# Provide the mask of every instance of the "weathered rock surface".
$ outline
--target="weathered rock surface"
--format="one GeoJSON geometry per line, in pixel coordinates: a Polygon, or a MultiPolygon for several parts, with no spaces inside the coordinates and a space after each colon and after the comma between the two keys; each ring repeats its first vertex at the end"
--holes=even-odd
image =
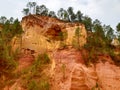
{"type": "MultiPolygon", "coordinates": [[[[120,90],[120,67],[118,67],[112,63],[110,59],[105,61],[104,63],[101,61],[99,62],[95,65],[91,65],[90,67],[86,67],[82,58],[82,54],[80,52],[70,49],[72,50],[63,50],[58,52],[57,51],[55,56],[54,54],[54,59],[56,64],[53,72],[54,72],[53,76],[51,80],[52,84],[51,86],[51,90],[90,90],[94,88],[94,90],[120,90]]],[[[105,59],[104,56],[103,58],[105,59]]]]}
{"type": "Polygon", "coordinates": [[[98,79],[98,82],[100,86],[102,89],[103,90],[120,90],[120,67],[114,66],[116,65],[111,64],[108,62],[104,63],[105,64],[101,63],[98,63],[96,66],[96,71],[98,79]]]}
{"type": "MultiPolygon", "coordinates": [[[[81,34],[80,41],[80,46],[83,46],[86,42],[86,38],[87,36],[86,31],[84,25],[75,23],[67,23],[54,18],[50,18],[42,16],[30,15],[32,16],[27,16],[23,18],[21,24],[24,31],[24,33],[22,36],[21,41],[19,37],[19,39],[14,39],[12,44],[14,48],[20,47],[24,49],[23,52],[27,54],[31,52],[39,53],[47,51],[49,54],[52,61],[51,69],[49,73],[51,73],[50,84],[50,90],[99,90],[120,90],[120,67],[116,66],[112,61],[110,57],[102,56],[100,56],[98,61],[96,65],[91,64],[90,68],[86,66],[83,59],[82,52],[76,50],[71,47],[72,46],[72,42],[75,35],[75,31],[77,27],[79,27],[81,31],[80,36],[81,34]],[[68,47],[68,49],[58,50],[60,46],[59,33],[62,32],[67,33],[67,37],[62,40],[68,47]]],[[[33,60],[33,57],[29,56],[24,56],[26,57],[22,57],[19,61],[18,71],[30,65],[33,60]]],[[[18,90],[25,90],[20,86],[19,79],[10,87],[7,87],[3,90],[13,90],[17,87],[18,90]]]]}
{"type": "MultiPolygon", "coordinates": [[[[51,58],[53,60],[55,60],[55,64],[54,68],[48,73],[51,73],[50,84],[50,90],[93,90],[120,90],[120,67],[117,66],[112,63],[111,62],[110,57],[109,60],[105,57],[103,57],[105,61],[105,62],[100,61],[95,65],[91,64],[91,66],[87,67],[84,63],[84,61],[82,57],[82,52],[77,51],[74,49],[66,49],[64,50],[59,50],[54,53],[51,58]]],[[[21,70],[30,65],[33,60],[33,57],[28,55],[21,58],[20,57],[19,64],[21,66],[17,66],[19,67],[18,70],[21,69],[21,70]]],[[[11,86],[5,87],[4,90],[15,90],[13,89],[22,90],[27,90],[21,87],[20,79],[18,78],[15,83],[11,86]]]]}
{"type": "MultiPolygon", "coordinates": [[[[15,71],[16,73],[21,72],[25,69],[29,67],[33,64],[34,58],[33,56],[28,54],[25,54],[23,55],[19,58],[18,63],[19,64],[15,71]]],[[[23,88],[21,84],[22,83],[24,82],[21,81],[21,77],[18,78],[14,80],[16,82],[14,84],[10,86],[6,86],[3,90],[27,90],[23,88]]]]}
{"type": "Polygon", "coordinates": [[[77,23],[69,23],[61,21],[55,18],[52,18],[44,16],[30,15],[31,16],[27,16],[22,19],[21,24],[24,31],[24,32],[22,36],[22,40],[21,42],[17,40],[13,40],[14,44],[13,42],[13,48],[14,46],[16,47],[21,45],[21,48],[25,49],[29,49],[34,50],[37,52],[39,52],[43,51],[43,52],[47,50],[53,50],[59,48],[60,48],[60,43],[63,42],[64,42],[65,45],[72,45],[73,38],[75,37],[75,31],[79,26],[80,30],[80,36],[79,40],[80,42],[80,46],[83,46],[86,42],[87,32],[86,34],[85,26],[83,24],[77,23]],[[62,32],[64,34],[62,38],[61,40],[60,33],[62,32]],[[19,42],[21,43],[16,43],[19,42]]]}

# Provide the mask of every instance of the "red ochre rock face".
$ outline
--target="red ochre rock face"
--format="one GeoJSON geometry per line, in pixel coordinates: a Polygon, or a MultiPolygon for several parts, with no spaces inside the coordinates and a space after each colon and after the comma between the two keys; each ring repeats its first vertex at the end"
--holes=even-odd
{"type": "MultiPolygon", "coordinates": [[[[85,64],[84,60],[82,56],[82,52],[78,51],[74,49],[66,49],[62,50],[59,50],[54,53],[54,55],[52,55],[51,60],[54,60],[55,64],[54,68],[51,71],[51,69],[46,73],[50,73],[51,75],[49,81],[50,79],[50,90],[93,90],[91,89],[98,90],[119,90],[120,88],[120,68],[112,63],[110,58],[105,56],[102,56],[103,59],[104,57],[105,62],[100,61],[93,65],[92,63],[88,68],[85,64]]],[[[21,70],[22,70],[26,67],[30,66],[33,61],[33,57],[29,55],[25,55],[25,56],[20,58],[19,60],[19,64],[18,71],[21,70]]],[[[4,90],[13,90],[17,88],[19,90],[27,90],[22,88],[20,82],[21,80],[18,78],[15,83],[11,86],[5,88],[4,90]]]]}
{"type": "Polygon", "coordinates": [[[53,72],[54,72],[53,76],[51,80],[52,84],[51,85],[51,90],[90,90],[94,89],[95,90],[119,90],[120,88],[120,68],[118,66],[114,65],[111,59],[111,58],[105,56],[101,57],[104,58],[105,62],[99,61],[99,62],[95,64],[87,67],[85,64],[84,60],[82,56],[82,52],[74,50],[75,49],[71,49],[69,50],[65,50],[57,51],[54,56],[53,59],[54,59],[56,64],[54,69],[53,72]]]}
{"type": "MultiPolygon", "coordinates": [[[[52,61],[51,65],[52,67],[48,73],[51,73],[50,86],[50,90],[93,90],[91,89],[98,90],[120,90],[120,68],[112,63],[111,62],[111,58],[104,56],[100,56],[100,61],[93,65],[92,63],[90,67],[86,67],[82,54],[83,53],[72,48],[65,49],[61,50],[57,49],[60,47],[60,42],[63,41],[67,46],[71,47],[72,45],[72,41],[75,36],[75,29],[79,27],[81,31],[80,34],[80,46],[83,46],[86,42],[87,34],[84,25],[79,23],[69,23],[61,21],[55,18],[52,18],[44,16],[31,15],[23,18],[21,22],[22,27],[24,31],[22,38],[19,38],[15,37],[12,42],[12,45],[14,49],[18,47],[22,48],[24,53],[26,54],[26,56],[20,58],[19,63],[18,71],[25,67],[27,67],[31,65],[33,61],[33,57],[29,56],[30,55],[27,56],[27,54],[34,53],[39,53],[47,51],[53,51],[54,53],[55,54],[52,53],[50,58],[52,61]],[[67,36],[63,38],[59,38],[59,33],[63,32],[61,33],[67,33],[67,36]],[[102,58],[107,61],[103,62],[105,63],[102,62],[102,58]]],[[[10,87],[8,87],[9,89],[10,90],[12,90],[18,86],[18,90],[25,90],[20,87],[19,83],[19,79],[17,80],[15,84],[10,87]]],[[[9,90],[8,89],[6,89],[3,90],[9,90]]]]}

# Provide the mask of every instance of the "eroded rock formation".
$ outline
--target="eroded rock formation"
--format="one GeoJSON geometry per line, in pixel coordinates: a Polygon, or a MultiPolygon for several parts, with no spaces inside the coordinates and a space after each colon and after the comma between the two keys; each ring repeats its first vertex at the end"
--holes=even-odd
{"type": "MultiPolygon", "coordinates": [[[[48,53],[52,62],[51,67],[47,73],[51,74],[50,79],[50,90],[120,90],[120,67],[116,66],[112,61],[112,59],[108,56],[99,56],[98,62],[95,64],[90,64],[89,68],[85,65],[85,61],[83,57],[83,51],[77,51],[77,50],[73,48],[61,49],[60,51],[60,42],[63,41],[68,46],[72,46],[72,42],[75,35],[76,28],[80,27],[80,46],[83,46],[86,42],[86,38],[87,36],[85,28],[83,24],[75,23],[69,23],[58,20],[58,19],[41,16],[31,15],[23,18],[21,24],[24,31],[24,33],[22,36],[20,45],[20,39],[17,40],[17,38],[13,39],[13,47],[17,48],[17,46],[25,49],[23,53],[30,53],[30,51],[33,51],[38,53],[41,52],[48,51],[48,53]],[[62,31],[64,33],[68,36],[60,39],[59,35],[62,31]]],[[[7,87],[3,90],[12,90],[16,88],[16,86],[18,90],[25,90],[20,85],[19,78],[11,87],[7,87]]],[[[22,62],[22,60],[26,59],[27,61],[25,62],[33,61],[33,59],[28,60],[31,57],[25,56],[27,57],[23,57],[20,63],[18,69],[22,67],[25,67],[31,65],[31,63],[26,63],[22,62]]]]}
{"type": "Polygon", "coordinates": [[[57,51],[53,58],[54,58],[56,64],[54,69],[53,72],[54,72],[51,80],[52,84],[51,86],[51,90],[119,90],[120,88],[120,84],[119,86],[120,80],[120,67],[117,66],[113,63],[111,58],[106,56],[102,56],[101,59],[104,59],[104,62],[100,60],[99,61],[99,62],[93,65],[92,63],[91,66],[87,67],[84,62],[82,54],[82,52],[77,51],[73,49],[69,49],[71,50],[65,50],[57,51]]]}
{"type": "MultiPolygon", "coordinates": [[[[60,42],[64,42],[65,45],[72,45],[72,41],[74,36],[75,36],[75,32],[76,28],[80,27],[80,46],[82,46],[86,43],[86,39],[87,35],[84,25],[79,23],[69,23],[61,21],[55,18],[52,18],[44,16],[30,15],[31,16],[27,16],[22,19],[21,24],[24,31],[23,35],[22,36],[22,41],[21,48],[29,49],[34,50],[37,52],[40,52],[46,50],[53,50],[59,48],[60,48],[60,42]],[[62,36],[59,35],[62,33],[62,36]]],[[[17,40],[14,44],[13,46],[20,46],[15,44],[17,42],[17,40]]]]}

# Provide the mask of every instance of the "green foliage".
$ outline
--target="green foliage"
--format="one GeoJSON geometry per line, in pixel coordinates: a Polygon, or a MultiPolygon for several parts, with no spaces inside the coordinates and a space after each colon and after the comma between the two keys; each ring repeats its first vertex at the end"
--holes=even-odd
{"type": "Polygon", "coordinates": [[[114,49],[112,49],[109,54],[116,65],[120,66],[120,53],[116,54],[114,51],[114,49]]]}
{"type": "Polygon", "coordinates": [[[69,7],[67,8],[69,9],[65,10],[62,8],[59,9],[57,13],[59,19],[63,20],[64,21],[76,22],[75,21],[81,22],[82,20],[82,16],[83,14],[79,11],[75,14],[73,10],[73,7],[69,7]]]}
{"type": "Polygon", "coordinates": [[[56,15],[54,11],[50,11],[48,15],[48,16],[52,17],[56,17],[56,15]]]}
{"type": "Polygon", "coordinates": [[[36,14],[36,7],[37,3],[35,2],[28,2],[26,6],[26,8],[24,8],[22,12],[24,15],[35,14],[36,14]]]}
{"type": "Polygon", "coordinates": [[[24,8],[22,12],[24,15],[29,15],[29,8],[24,8]]]}
{"type": "Polygon", "coordinates": [[[49,90],[50,86],[49,87],[48,75],[47,77],[46,72],[43,71],[47,68],[48,68],[50,61],[50,60],[47,54],[45,53],[43,54],[38,55],[38,56],[34,62],[32,66],[25,69],[24,68],[24,72],[23,70],[21,75],[22,79],[22,85],[23,87],[28,89],[29,90],[49,90]]]}
{"type": "Polygon", "coordinates": [[[120,23],[118,23],[116,27],[117,32],[118,36],[118,39],[120,43],[120,23]]]}
{"type": "Polygon", "coordinates": [[[83,16],[83,18],[82,22],[85,26],[86,30],[91,31],[92,31],[92,19],[91,18],[87,16],[83,16]]]}
{"type": "Polygon", "coordinates": [[[86,53],[88,54],[84,55],[83,53],[83,57],[85,61],[86,66],[90,66],[92,62],[93,63],[97,63],[98,58],[97,55],[99,52],[100,51],[96,52],[98,51],[93,47],[92,46],[89,50],[88,48],[86,53]]]}
{"type": "Polygon", "coordinates": [[[59,36],[60,41],[63,41],[64,40],[64,36],[62,31],[61,33],[60,31],[59,36]]]}
{"type": "MultiPolygon", "coordinates": [[[[26,78],[24,76],[24,80],[21,82],[25,83],[23,85],[24,88],[27,88],[27,90],[50,90],[50,86],[48,80],[44,79],[43,80],[41,76],[38,77],[40,78],[31,77],[29,76],[31,75],[27,75],[26,78]],[[25,79],[28,77],[30,77],[29,79],[25,79]]],[[[40,72],[39,71],[39,73],[40,73],[40,72]]]]}
{"type": "Polygon", "coordinates": [[[93,32],[90,33],[90,36],[89,34],[87,38],[87,42],[85,46],[85,47],[88,52],[87,58],[86,62],[90,63],[88,62],[93,62],[93,63],[97,62],[98,58],[99,55],[103,55],[105,54],[110,55],[112,50],[111,43],[112,40],[114,36],[113,29],[109,26],[104,26],[106,25],[102,26],[100,21],[96,19],[93,23],[92,30],[93,32]]]}
{"type": "Polygon", "coordinates": [[[5,74],[9,73],[15,69],[17,65],[16,61],[15,61],[17,52],[13,52],[12,50],[11,41],[14,36],[20,35],[23,31],[22,32],[22,27],[20,25],[19,21],[16,19],[15,21],[12,17],[10,20],[5,20],[7,21],[3,23],[3,26],[1,31],[0,32],[0,63],[1,61],[0,66],[1,64],[0,68],[2,68],[1,73],[7,73],[5,74]]]}
{"type": "Polygon", "coordinates": [[[115,38],[114,31],[110,26],[106,26],[106,37],[109,42],[109,43],[115,38]]]}
{"type": "Polygon", "coordinates": [[[36,14],[38,14],[44,16],[48,16],[48,8],[44,5],[38,6],[37,4],[36,9],[36,14]]]}
{"type": "Polygon", "coordinates": [[[105,33],[102,26],[100,21],[96,19],[93,23],[93,30],[95,34],[93,35],[98,35],[96,37],[103,39],[105,39],[105,33]]]}
{"type": "Polygon", "coordinates": [[[11,85],[9,84],[14,83],[14,81],[10,79],[14,79],[15,77],[14,70],[16,69],[17,65],[18,65],[16,61],[18,58],[19,51],[16,49],[14,52],[12,49],[11,42],[13,38],[14,37],[20,35],[21,35],[22,31],[23,33],[22,28],[17,18],[15,21],[12,17],[8,20],[8,19],[3,20],[3,18],[1,23],[2,28],[1,28],[2,30],[0,32],[0,78],[1,78],[4,76],[3,82],[2,80],[3,79],[1,79],[0,84],[1,84],[0,87],[1,88],[5,85],[11,85]]]}
{"type": "Polygon", "coordinates": [[[62,8],[60,8],[57,13],[59,19],[60,19],[64,21],[68,21],[69,17],[68,12],[62,8]]]}
{"type": "Polygon", "coordinates": [[[96,86],[91,89],[94,90],[100,90],[100,88],[97,82],[96,85],[96,86]]]}
{"type": "Polygon", "coordinates": [[[4,43],[8,44],[12,39],[14,36],[21,35],[23,33],[22,28],[19,21],[18,20],[19,19],[14,20],[13,24],[12,25],[8,19],[5,23],[4,25],[3,23],[3,28],[1,32],[1,38],[3,39],[4,43]]]}
{"type": "Polygon", "coordinates": [[[50,89],[49,83],[47,81],[43,81],[37,82],[34,80],[33,80],[29,82],[27,86],[27,89],[30,90],[50,90],[49,87],[50,89]]]}
{"type": "Polygon", "coordinates": [[[60,46],[59,44],[60,48],[66,48],[66,42],[65,42],[67,38],[68,35],[67,32],[60,32],[59,34],[60,46]]]}
{"type": "Polygon", "coordinates": [[[8,19],[4,16],[1,16],[0,19],[0,23],[4,24],[7,20],[8,19]]]}
{"type": "Polygon", "coordinates": [[[76,28],[75,32],[75,36],[73,38],[72,44],[74,48],[78,49],[79,51],[80,47],[80,28],[78,28],[80,27],[76,28]]]}
{"type": "Polygon", "coordinates": [[[119,33],[120,29],[120,23],[118,23],[116,27],[116,28],[119,33]]]}
{"type": "Polygon", "coordinates": [[[68,7],[67,11],[69,16],[69,20],[70,22],[74,22],[76,18],[76,16],[73,10],[73,7],[68,7]]]}
{"type": "Polygon", "coordinates": [[[79,9],[76,14],[76,19],[77,17],[78,22],[82,22],[82,19],[83,15],[79,9]]]}
{"type": "Polygon", "coordinates": [[[49,11],[47,7],[44,5],[37,5],[37,3],[35,2],[28,2],[25,9],[24,7],[22,11],[22,12],[24,15],[35,14],[45,16],[56,17],[54,18],[58,17],[56,18],[63,20],[64,21],[77,22],[75,21],[80,22],[82,22],[82,17],[83,15],[80,10],[75,14],[73,10],[73,7],[68,7],[68,9],[66,10],[62,8],[59,9],[57,13],[57,17],[54,11],[49,11]]]}
{"type": "Polygon", "coordinates": [[[100,22],[97,20],[96,19],[93,23],[93,32],[90,33],[92,34],[87,37],[87,45],[90,49],[92,47],[99,48],[104,48],[106,45],[106,41],[105,32],[103,31],[103,27],[102,27],[100,22]]]}
{"type": "MultiPolygon", "coordinates": [[[[4,50],[0,52],[0,64],[1,66],[0,67],[1,71],[0,69],[1,73],[0,74],[6,74],[9,73],[10,75],[10,72],[16,68],[17,64],[15,60],[14,61],[14,56],[13,58],[11,51],[10,53],[11,49],[11,48],[7,46],[8,47],[4,47],[4,50]]],[[[2,75],[0,75],[0,76],[1,76],[2,75]]]]}
{"type": "Polygon", "coordinates": [[[27,6],[29,10],[28,9],[29,13],[30,14],[34,13],[35,14],[36,2],[28,2],[26,6],[27,6]],[[33,12],[32,10],[33,7],[33,12]]]}
{"type": "Polygon", "coordinates": [[[40,84],[40,89],[38,90],[50,90],[50,86],[48,82],[46,81],[41,81],[40,84]]]}
{"type": "Polygon", "coordinates": [[[75,35],[76,36],[79,38],[80,36],[80,28],[78,28],[80,27],[76,28],[75,35]]]}
{"type": "Polygon", "coordinates": [[[39,57],[37,58],[39,62],[40,60],[40,63],[45,64],[49,64],[50,63],[50,59],[47,53],[44,53],[37,56],[39,57]]]}
{"type": "Polygon", "coordinates": [[[36,81],[33,80],[29,82],[27,86],[27,89],[30,90],[39,90],[38,83],[37,85],[36,81]]]}
{"type": "Polygon", "coordinates": [[[62,68],[63,78],[64,80],[65,78],[66,66],[65,64],[62,64],[62,68]]]}

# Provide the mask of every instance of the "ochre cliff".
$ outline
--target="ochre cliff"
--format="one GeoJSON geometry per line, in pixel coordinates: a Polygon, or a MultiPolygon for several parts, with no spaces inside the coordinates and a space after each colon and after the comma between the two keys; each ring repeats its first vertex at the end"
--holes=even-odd
{"type": "Polygon", "coordinates": [[[98,63],[94,64],[91,63],[91,65],[87,67],[85,64],[83,57],[83,55],[84,51],[77,51],[74,49],[68,49],[70,50],[65,50],[57,51],[53,58],[54,58],[56,65],[53,71],[54,73],[51,81],[52,83],[51,87],[52,89],[50,90],[120,90],[120,67],[115,65],[114,64],[112,60],[109,56],[99,56],[99,58],[98,63]],[[104,61],[104,62],[102,61],[103,59],[104,61]]]}
{"type": "MultiPolygon", "coordinates": [[[[120,90],[120,67],[116,66],[112,61],[112,59],[108,56],[102,56],[100,60],[96,64],[92,64],[88,67],[85,65],[84,60],[82,55],[83,51],[78,51],[74,49],[65,49],[63,50],[57,50],[51,58],[51,59],[55,60],[55,67],[51,72],[51,68],[47,71],[47,75],[49,73],[51,74],[50,83],[50,90],[120,90]],[[100,61],[104,59],[104,62],[100,61]]],[[[22,57],[20,60],[18,69],[23,68],[20,70],[25,70],[23,69],[32,63],[29,62],[33,61],[32,57],[28,56],[24,56],[26,57],[22,57]]],[[[27,90],[29,89],[24,89],[21,85],[21,77],[19,77],[13,85],[7,87],[6,86],[4,90],[27,90]]],[[[39,76],[38,78],[40,78],[39,76]]]]}
{"type": "MultiPolygon", "coordinates": [[[[80,40],[80,46],[83,46],[86,42],[87,34],[85,28],[83,24],[76,23],[72,23],[64,22],[54,18],[51,18],[43,16],[30,15],[23,18],[21,22],[22,27],[24,31],[24,32],[21,38],[16,38],[16,36],[13,40],[13,44],[12,44],[15,48],[19,47],[25,50],[33,50],[37,53],[45,52],[49,55],[51,62],[52,60],[51,66],[48,70],[47,72],[50,76],[49,80],[50,82],[50,90],[120,90],[120,67],[115,65],[110,56],[108,55],[100,55],[98,56],[99,58],[95,64],[90,62],[90,66],[86,66],[85,64],[84,55],[85,51],[84,49],[80,49],[79,51],[71,47],[73,43],[73,39],[75,36],[76,29],[79,27],[80,29],[80,37],[79,42],[80,40]],[[65,44],[68,48],[60,49],[58,48],[61,48],[61,42],[65,44]],[[66,35],[62,38],[60,38],[59,35],[61,32],[66,35]]],[[[22,70],[26,67],[30,66],[31,65],[33,61],[33,57],[29,56],[30,55],[27,56],[26,52],[24,52],[26,56],[21,58],[19,61],[18,59],[19,63],[18,70],[22,70]]],[[[27,90],[22,87],[20,82],[22,78],[18,78],[14,84],[9,87],[7,87],[3,90],[12,90],[16,89],[21,90],[27,90]]]]}
{"type": "MultiPolygon", "coordinates": [[[[61,43],[67,46],[71,46],[72,44],[73,39],[75,35],[75,31],[79,26],[80,30],[80,36],[79,40],[80,42],[80,46],[82,46],[86,43],[86,39],[87,35],[84,25],[79,23],[70,23],[61,21],[55,18],[53,18],[45,16],[29,15],[30,16],[23,17],[22,21],[21,22],[22,27],[24,31],[23,36],[22,34],[21,48],[26,49],[34,50],[35,52],[39,52],[49,50],[54,50],[58,48],[61,48],[61,43]],[[61,32],[63,36],[60,36],[60,34],[61,32]]],[[[17,41],[17,39],[15,43],[15,39],[14,41],[14,45],[12,45],[16,47],[19,46],[21,45],[16,45],[17,41]]]]}

